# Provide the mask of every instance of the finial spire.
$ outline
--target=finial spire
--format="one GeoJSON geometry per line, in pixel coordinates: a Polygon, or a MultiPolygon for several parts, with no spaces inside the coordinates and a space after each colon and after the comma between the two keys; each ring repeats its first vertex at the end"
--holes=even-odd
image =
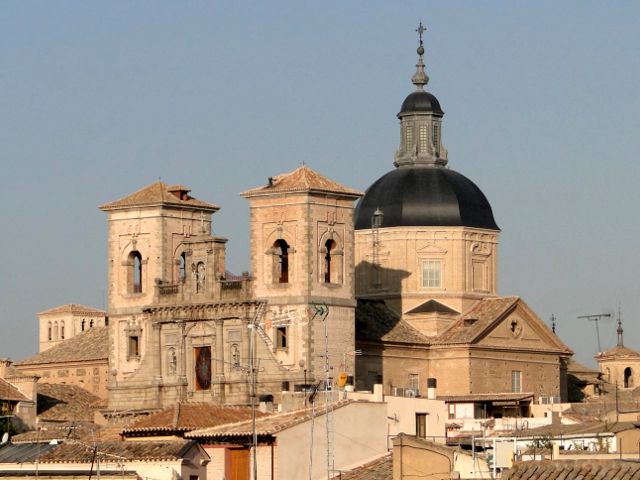
{"type": "Polygon", "coordinates": [[[417,48],[417,52],[419,56],[418,62],[416,65],[417,69],[411,80],[414,85],[416,85],[416,89],[420,91],[424,90],[424,86],[428,84],[429,78],[425,71],[425,66],[423,58],[424,53],[423,40],[423,34],[426,30],[421,21],[418,27],[415,31],[419,34],[419,47],[417,48]]]}
{"type": "Polygon", "coordinates": [[[619,346],[623,346],[623,331],[621,317],[621,308],[619,304],[618,313],[618,318],[617,322],[618,324],[617,331],[617,335],[618,339],[617,344],[619,346]]]}

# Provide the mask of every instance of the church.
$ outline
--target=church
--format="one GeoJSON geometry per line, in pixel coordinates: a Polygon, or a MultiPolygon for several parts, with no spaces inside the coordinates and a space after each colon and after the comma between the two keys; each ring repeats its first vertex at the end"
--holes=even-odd
{"type": "Polygon", "coordinates": [[[429,91],[421,39],[416,72],[411,79],[415,88],[402,103],[399,114],[400,139],[391,170],[362,193],[330,179],[304,165],[291,172],[268,178],[265,184],[242,192],[250,207],[250,271],[237,275],[228,271],[225,264],[226,238],[211,235],[218,206],[193,196],[186,185],[156,182],[120,199],[101,205],[108,222],[108,304],[104,323],[108,329],[108,399],[110,411],[146,411],[166,407],[178,401],[248,404],[253,394],[278,399],[285,392],[326,385],[370,390],[379,383],[387,395],[435,395],[439,398],[516,402],[566,398],[566,366],[572,352],[519,297],[499,297],[497,289],[499,230],[489,200],[472,181],[449,167],[444,141],[443,108],[429,91]]]}

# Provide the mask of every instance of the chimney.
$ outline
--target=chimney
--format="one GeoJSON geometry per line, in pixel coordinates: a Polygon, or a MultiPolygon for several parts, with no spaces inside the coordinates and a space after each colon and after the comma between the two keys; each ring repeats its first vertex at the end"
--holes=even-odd
{"type": "Polygon", "coordinates": [[[8,369],[11,365],[13,363],[10,359],[6,358],[0,358],[0,378],[6,378],[8,369]]]}
{"type": "Polygon", "coordinates": [[[436,378],[428,378],[427,381],[427,397],[428,399],[435,400],[437,395],[437,382],[436,378]]]}

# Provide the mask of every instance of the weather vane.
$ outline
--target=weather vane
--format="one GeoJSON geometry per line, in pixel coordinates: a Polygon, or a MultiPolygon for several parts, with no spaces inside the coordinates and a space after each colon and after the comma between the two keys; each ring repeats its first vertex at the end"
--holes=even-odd
{"type": "Polygon", "coordinates": [[[420,46],[424,45],[423,44],[423,34],[426,30],[426,26],[425,28],[420,20],[420,22],[418,27],[415,31],[419,33],[419,38],[420,46]]]}

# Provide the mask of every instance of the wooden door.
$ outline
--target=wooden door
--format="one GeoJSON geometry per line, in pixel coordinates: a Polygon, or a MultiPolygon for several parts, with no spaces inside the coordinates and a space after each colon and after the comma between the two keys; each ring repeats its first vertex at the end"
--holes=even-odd
{"type": "Polygon", "coordinates": [[[250,480],[250,450],[247,448],[240,447],[242,448],[227,448],[225,452],[225,480],[250,480]]]}

